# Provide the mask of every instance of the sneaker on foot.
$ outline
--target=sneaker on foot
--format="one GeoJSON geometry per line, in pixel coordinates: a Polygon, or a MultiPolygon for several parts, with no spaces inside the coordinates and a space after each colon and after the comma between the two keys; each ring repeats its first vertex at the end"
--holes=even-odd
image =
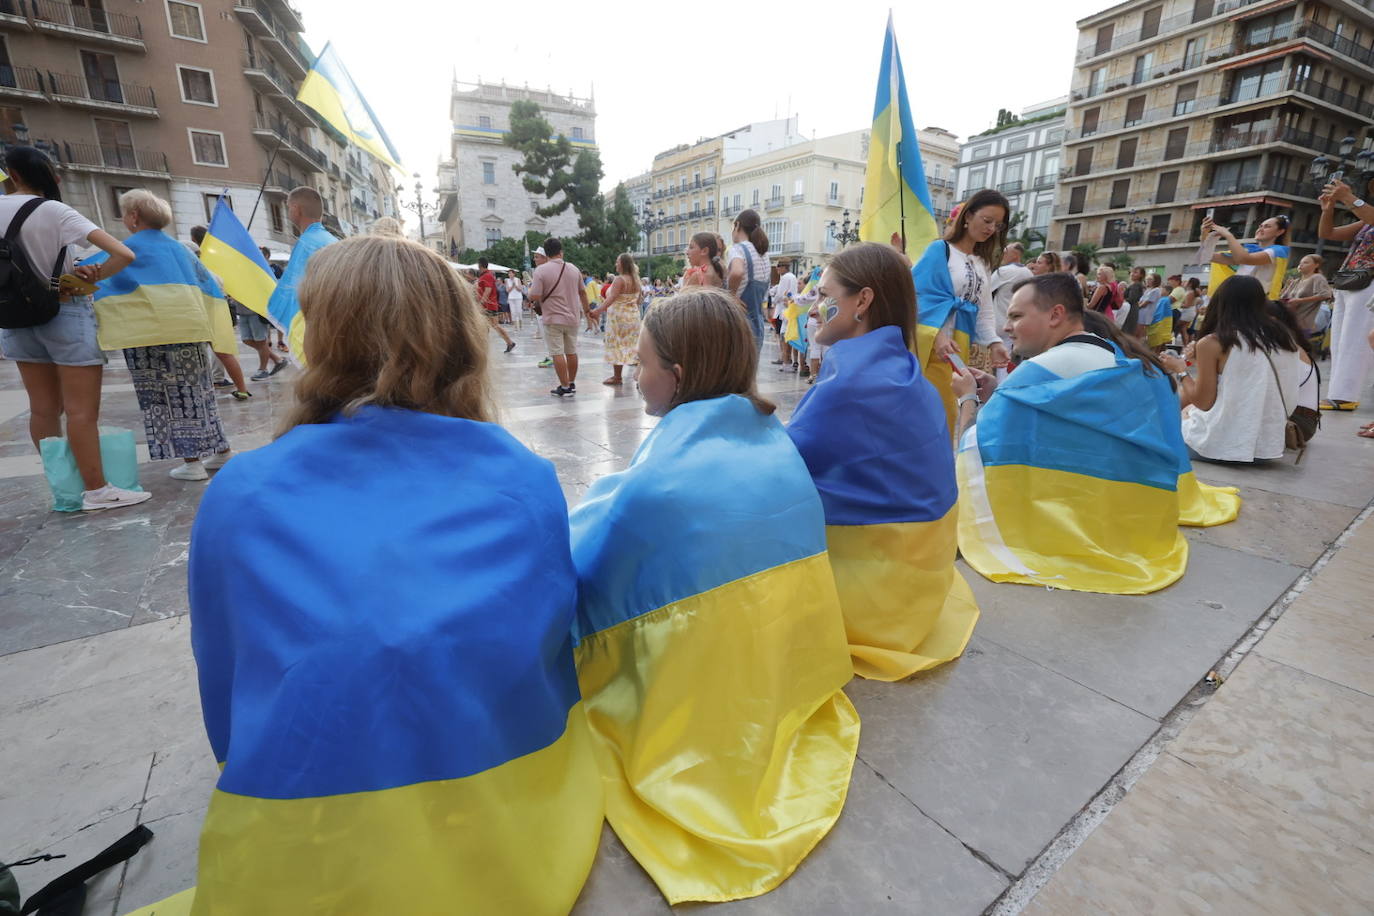
{"type": "Polygon", "coordinates": [[[510,341],[505,349],[505,353],[510,353],[516,346],[516,341],[510,341]]]}
{"type": "Polygon", "coordinates": [[[283,359],[279,359],[267,372],[267,376],[274,376],[287,367],[287,360],[283,359]]]}
{"type": "Polygon", "coordinates": [[[234,383],[228,379],[221,379],[213,382],[213,387],[219,389],[232,387],[234,383]]]}
{"type": "Polygon", "coordinates": [[[95,511],[134,505],[144,502],[151,498],[152,493],[144,491],[132,491],[107,484],[102,489],[83,492],[82,511],[95,511]]]}
{"type": "Polygon", "coordinates": [[[553,361],[551,357],[547,357],[540,361],[537,365],[538,368],[549,368],[553,366],[553,361]]]}
{"type": "Polygon", "coordinates": [[[576,392],[576,386],[575,382],[570,382],[565,388],[570,392],[576,392]]]}
{"type": "Polygon", "coordinates": [[[216,453],[212,456],[202,461],[201,464],[205,470],[209,471],[221,468],[233,455],[232,449],[216,453]]]}
{"type": "Polygon", "coordinates": [[[209,474],[200,460],[186,462],[170,471],[170,476],[176,479],[190,481],[200,481],[209,479],[209,474]]]}
{"type": "Polygon", "coordinates": [[[250,376],[250,380],[255,381],[260,381],[265,380],[271,376],[272,372],[266,369],[263,369],[250,376]]]}
{"type": "Polygon", "coordinates": [[[558,386],[550,390],[551,395],[557,396],[561,398],[574,393],[572,389],[561,386],[558,386]]]}
{"type": "Polygon", "coordinates": [[[236,390],[230,393],[234,399],[240,401],[245,401],[251,398],[253,395],[247,391],[236,390]]]}

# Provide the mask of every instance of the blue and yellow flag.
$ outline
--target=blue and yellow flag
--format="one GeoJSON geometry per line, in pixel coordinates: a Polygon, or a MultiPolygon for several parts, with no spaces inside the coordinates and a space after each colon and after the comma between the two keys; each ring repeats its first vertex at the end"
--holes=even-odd
{"type": "Polygon", "coordinates": [[[804,359],[807,355],[809,344],[806,327],[809,308],[801,304],[790,295],[787,296],[783,319],[784,340],[791,348],[798,351],[804,359]]]}
{"type": "Polygon", "coordinates": [[[221,195],[217,202],[207,233],[200,247],[200,258],[203,264],[219,278],[228,294],[258,315],[270,319],[268,304],[277,283],[275,275],[254,240],[221,195]]]}
{"type": "Polygon", "coordinates": [[[607,793],[607,819],[670,903],[731,900],[759,895],[779,885],[830,829],[842,810],[858,745],[859,718],[841,689],[852,675],[841,613],[826,552],[823,509],[805,466],[776,417],[762,415],[746,398],[734,395],[680,405],[667,414],[640,447],[626,471],[600,479],[572,515],[573,554],[579,578],[577,670],[607,793]],[[757,486],[758,468],[769,468],[767,486],[757,486]]]}
{"type": "Polygon", "coordinates": [[[924,373],[934,386],[944,405],[947,425],[952,433],[955,423],[956,407],[951,384],[953,370],[950,363],[934,355],[934,345],[937,334],[946,324],[950,324],[951,336],[963,360],[968,361],[976,330],[978,304],[955,295],[948,263],[950,248],[948,241],[937,239],[929,242],[911,270],[917,298],[916,354],[924,373]]]}
{"type": "Polygon", "coordinates": [[[980,615],[970,588],[954,566],[957,544],[957,485],[949,435],[940,401],[896,327],[888,326],[830,346],[817,381],[798,404],[787,430],[811,472],[825,509],[828,546],[856,674],[892,682],[960,656],[980,615]]]}
{"type": "MultiPolygon", "coordinates": [[[[214,276],[179,242],[160,230],[149,229],[136,232],[124,241],[136,257],[130,265],[108,279],[101,281],[94,296],[100,348],[105,350],[206,341],[216,353],[236,353],[238,348],[228,305],[214,276]]],[[[109,258],[102,251],[82,262],[93,265],[109,258]]]]}
{"type": "Polygon", "coordinates": [[[399,162],[399,156],[375,115],[330,43],[326,44],[302,83],[297,97],[298,101],[314,110],[348,140],[373,156],[398,170],[405,171],[399,162]]]}
{"type": "Polygon", "coordinates": [[[1174,440],[1180,437],[1178,400],[1163,376],[1147,377],[1138,360],[1128,359],[1117,348],[1107,354],[1091,343],[1064,343],[1017,367],[981,411],[976,425],[964,435],[958,458],[960,493],[959,547],[967,563],[990,580],[1114,594],[1145,594],[1174,583],[1187,570],[1188,544],[1178,530],[1181,518],[1178,488],[1183,466],[1174,440]]]}
{"type": "Polygon", "coordinates": [[[268,319],[286,334],[292,358],[300,364],[305,365],[307,356],[304,345],[305,329],[305,319],[300,310],[297,289],[304,277],[311,257],[321,249],[339,240],[318,222],[310,225],[299,237],[291,253],[289,261],[268,302],[268,319]]]}
{"type": "Polygon", "coordinates": [[[909,103],[891,12],[887,25],[878,79],[864,190],[864,205],[859,228],[862,240],[888,244],[894,232],[905,238],[906,251],[912,254],[922,251],[938,234],[922,164],[917,134],[909,103]]]}
{"type": "MultiPolygon", "coordinates": [[[[1273,258],[1274,269],[1266,293],[1268,298],[1276,301],[1282,298],[1282,292],[1291,250],[1285,245],[1275,245],[1263,246],[1256,242],[1243,242],[1241,246],[1251,253],[1268,250],[1273,258]]],[[[1214,262],[1210,265],[1209,288],[1214,296],[1223,282],[1238,272],[1232,265],[1214,262]]],[[[1230,258],[1230,251],[1218,252],[1221,257],[1230,258]]]]}
{"type": "Polygon", "coordinates": [[[372,406],[327,423],[298,426],[269,445],[237,457],[218,473],[201,504],[191,539],[189,570],[192,640],[206,728],[220,771],[201,833],[197,889],[148,912],[256,916],[272,913],[568,913],[577,898],[597,851],[603,816],[602,792],[574,670],[571,633],[577,596],[564,499],[552,467],[493,424],[372,406]],[[476,467],[501,468],[499,476],[448,474],[456,454],[476,467]],[[225,557],[252,557],[250,564],[225,563],[225,557]]]}

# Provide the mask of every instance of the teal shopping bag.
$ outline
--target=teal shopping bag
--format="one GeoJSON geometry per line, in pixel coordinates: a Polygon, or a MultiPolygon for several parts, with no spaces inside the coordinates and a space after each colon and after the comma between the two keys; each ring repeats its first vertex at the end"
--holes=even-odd
{"type": "MultiPolygon", "coordinates": [[[[66,512],[81,511],[84,485],[67,440],[59,437],[41,439],[40,450],[46,476],[54,497],[54,510],[66,512]]],[[[138,480],[138,464],[136,446],[133,432],[127,429],[112,427],[100,427],[100,448],[104,474],[108,483],[128,490],[143,492],[138,480]]]]}

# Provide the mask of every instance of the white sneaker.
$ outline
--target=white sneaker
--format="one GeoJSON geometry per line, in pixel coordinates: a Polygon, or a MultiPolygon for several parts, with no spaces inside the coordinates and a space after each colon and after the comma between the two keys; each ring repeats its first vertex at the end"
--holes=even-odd
{"type": "Polygon", "coordinates": [[[82,511],[94,511],[135,505],[151,499],[152,493],[144,491],[132,491],[107,484],[102,489],[83,492],[82,511]]]}
{"type": "Polygon", "coordinates": [[[204,469],[208,471],[217,470],[223,466],[233,455],[232,449],[222,452],[218,452],[206,459],[203,459],[201,463],[204,469]]]}
{"type": "Polygon", "coordinates": [[[170,471],[170,476],[176,479],[190,481],[203,481],[210,477],[202,461],[196,460],[183,463],[170,471]]]}

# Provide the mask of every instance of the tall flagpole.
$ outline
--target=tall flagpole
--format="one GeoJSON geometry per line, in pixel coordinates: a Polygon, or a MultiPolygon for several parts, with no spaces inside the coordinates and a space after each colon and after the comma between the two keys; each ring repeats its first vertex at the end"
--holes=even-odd
{"type": "Polygon", "coordinates": [[[904,192],[904,175],[902,161],[902,144],[900,139],[897,145],[897,161],[899,173],[898,178],[899,216],[899,221],[903,254],[906,253],[907,236],[905,231],[904,192]]]}
{"type": "Polygon", "coordinates": [[[279,135],[277,144],[274,148],[270,156],[263,179],[258,191],[257,197],[245,227],[251,233],[251,225],[261,200],[265,191],[265,187],[270,177],[272,167],[278,152],[283,142],[283,138],[279,135]]]}

